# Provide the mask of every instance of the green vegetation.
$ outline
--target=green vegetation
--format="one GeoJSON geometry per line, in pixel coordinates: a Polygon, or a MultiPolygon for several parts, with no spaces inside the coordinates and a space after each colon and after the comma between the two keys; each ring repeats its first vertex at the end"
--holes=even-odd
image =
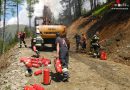
{"type": "Polygon", "coordinates": [[[25,27],[24,32],[26,33],[26,37],[30,37],[32,33],[28,27],[25,27]]]}
{"type": "MultiPolygon", "coordinates": [[[[0,37],[3,41],[2,42],[2,48],[1,46],[2,50],[2,53],[6,52],[3,50],[7,49],[5,48],[5,44],[7,43],[6,47],[7,45],[8,47],[8,41],[9,43],[12,42],[13,38],[15,38],[15,34],[19,32],[20,31],[19,22],[19,15],[18,17],[19,9],[19,5],[22,5],[24,1],[22,0],[0,0],[0,22],[3,18],[2,24],[3,22],[3,29],[2,27],[3,33],[4,34],[0,35],[0,37]],[[6,32],[6,25],[7,13],[10,14],[10,11],[14,17],[16,11],[17,16],[16,14],[17,18],[17,27],[11,29],[11,32],[12,32],[13,29],[16,29],[16,31],[12,33],[6,33],[9,31],[6,32]],[[12,34],[14,35],[11,35],[12,34]],[[10,37],[11,36],[13,37],[10,37]]],[[[37,0],[26,0],[28,6],[29,14],[31,13],[32,14],[34,10],[31,8],[33,8],[32,4],[33,5],[39,1],[37,0]]],[[[31,17],[29,17],[29,21],[30,29],[31,31],[31,17]]]]}
{"type": "MultiPolygon", "coordinates": [[[[8,43],[5,42],[5,52],[9,50],[13,47],[14,47],[14,46],[17,42],[16,36],[15,38],[8,43]]],[[[2,53],[2,47],[3,49],[2,44],[3,40],[0,40],[0,56],[2,53]]]]}
{"type": "Polygon", "coordinates": [[[96,8],[93,12],[92,14],[93,16],[97,16],[104,15],[109,9],[110,11],[111,5],[112,7],[113,2],[106,4],[96,8]]]}
{"type": "MultiPolygon", "coordinates": [[[[16,45],[18,42],[17,33],[16,35],[17,30],[16,26],[17,28],[17,25],[10,25],[6,26],[5,34],[6,32],[5,39],[5,44],[4,42],[5,50],[4,51],[6,52],[16,45]]],[[[30,30],[27,26],[23,25],[21,25],[19,26],[20,30],[21,31],[25,31],[26,32],[26,36],[29,37],[30,37],[32,32],[30,30]]],[[[1,56],[2,52],[2,47],[3,49],[2,44],[3,42],[2,37],[0,37],[0,54],[1,56]]],[[[3,35],[0,35],[1,36],[3,35]]]]}

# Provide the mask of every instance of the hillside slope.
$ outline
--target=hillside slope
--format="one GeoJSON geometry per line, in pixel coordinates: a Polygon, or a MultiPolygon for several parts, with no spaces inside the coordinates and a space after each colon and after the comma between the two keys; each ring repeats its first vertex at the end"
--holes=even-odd
{"type": "MultiPolygon", "coordinates": [[[[17,29],[17,25],[7,25],[5,28],[5,38],[6,42],[7,42],[13,39],[15,36],[17,29]]],[[[19,25],[19,30],[22,31],[24,30],[26,26],[24,25],[19,25]]],[[[0,39],[2,36],[2,28],[0,28],[0,39]]]]}
{"type": "MultiPolygon", "coordinates": [[[[130,11],[112,11],[106,14],[102,17],[97,19],[90,19],[93,17],[84,17],[86,18],[81,17],[76,21],[72,23],[72,24],[68,29],[68,36],[72,44],[73,43],[74,45],[74,35],[76,32],[80,34],[81,36],[81,33],[86,32],[86,34],[88,38],[88,45],[89,43],[89,38],[91,38],[96,31],[99,31],[100,33],[100,37],[101,45],[105,47],[110,56],[114,60],[118,62],[123,61],[123,63],[130,65],[129,63],[130,61],[130,29],[130,11]],[[89,23],[88,21],[89,19],[89,23]]],[[[72,47],[74,47],[73,45],[72,47]]]]}

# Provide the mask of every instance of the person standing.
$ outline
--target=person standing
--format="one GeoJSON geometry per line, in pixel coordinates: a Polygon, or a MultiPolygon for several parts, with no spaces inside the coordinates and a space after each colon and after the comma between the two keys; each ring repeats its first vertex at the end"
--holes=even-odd
{"type": "Polygon", "coordinates": [[[23,32],[22,33],[21,32],[19,36],[20,40],[20,48],[22,48],[22,42],[23,42],[25,47],[27,47],[25,40],[26,34],[27,33],[23,32]]]}
{"type": "Polygon", "coordinates": [[[56,35],[57,36],[56,41],[56,48],[57,54],[56,52],[57,58],[59,58],[61,60],[62,66],[63,70],[62,68],[63,74],[63,81],[68,81],[69,76],[68,69],[68,61],[69,57],[68,50],[69,52],[68,47],[65,39],[65,35],[61,36],[60,35],[58,32],[56,35]]]}
{"type": "Polygon", "coordinates": [[[83,51],[85,51],[86,47],[87,39],[85,34],[82,34],[81,41],[81,43],[83,51]]]}
{"type": "Polygon", "coordinates": [[[100,48],[99,41],[100,37],[99,39],[99,32],[97,32],[93,35],[90,45],[91,43],[90,51],[94,53],[92,54],[97,57],[99,56],[99,52],[100,48]]]}
{"type": "Polygon", "coordinates": [[[80,50],[79,49],[80,43],[80,39],[81,39],[80,35],[76,33],[76,35],[74,36],[76,44],[76,51],[80,50]]]}

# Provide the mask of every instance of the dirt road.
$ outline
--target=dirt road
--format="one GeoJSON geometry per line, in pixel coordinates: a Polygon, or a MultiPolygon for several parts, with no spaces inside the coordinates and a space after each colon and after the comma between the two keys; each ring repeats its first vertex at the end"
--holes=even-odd
{"type": "MultiPolygon", "coordinates": [[[[58,81],[55,79],[52,80],[51,85],[46,85],[48,86],[43,85],[44,88],[45,86],[45,90],[130,90],[130,67],[125,65],[113,62],[112,61],[110,57],[107,61],[102,61],[98,59],[94,59],[84,54],[70,53],[70,59],[69,67],[70,77],[69,82],[66,82],[58,81]]],[[[37,84],[41,84],[42,80],[42,76],[39,76],[25,77],[25,69],[24,64],[19,62],[19,58],[25,56],[29,57],[35,54],[30,48],[18,48],[17,49],[18,45],[16,45],[14,54],[16,54],[14,58],[11,61],[11,63],[9,67],[1,71],[0,76],[0,90],[23,90],[23,87],[26,85],[37,83],[37,84]]],[[[53,63],[55,51],[47,50],[43,50],[45,51],[41,52],[41,55],[52,60],[52,64],[48,67],[51,68],[52,72],[55,73],[55,71],[53,63]]],[[[30,45],[29,40],[27,40],[28,44],[28,46],[30,45]]],[[[33,69],[34,72],[37,69],[33,69]]]]}

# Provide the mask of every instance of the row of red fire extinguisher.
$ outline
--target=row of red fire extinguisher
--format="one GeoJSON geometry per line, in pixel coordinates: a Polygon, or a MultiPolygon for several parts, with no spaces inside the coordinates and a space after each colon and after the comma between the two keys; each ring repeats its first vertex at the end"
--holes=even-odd
{"type": "MultiPolygon", "coordinates": [[[[33,68],[38,68],[42,66],[43,64],[43,66],[47,66],[52,63],[51,62],[49,59],[43,58],[33,58],[27,57],[23,57],[20,59],[20,63],[21,62],[25,63],[26,67],[30,68],[35,67],[33,68]]],[[[51,75],[50,74],[51,70],[48,68],[46,67],[42,70],[38,70],[34,72],[34,75],[37,76],[41,74],[43,75],[43,84],[45,85],[49,85],[51,82],[51,75]]],[[[61,60],[57,59],[55,59],[54,62],[54,64],[56,72],[61,74],[62,73],[62,69],[61,60]]],[[[33,86],[28,86],[23,90],[44,90],[42,89],[31,89],[33,86]],[[26,89],[29,88],[30,88],[30,89],[26,89]]]]}

